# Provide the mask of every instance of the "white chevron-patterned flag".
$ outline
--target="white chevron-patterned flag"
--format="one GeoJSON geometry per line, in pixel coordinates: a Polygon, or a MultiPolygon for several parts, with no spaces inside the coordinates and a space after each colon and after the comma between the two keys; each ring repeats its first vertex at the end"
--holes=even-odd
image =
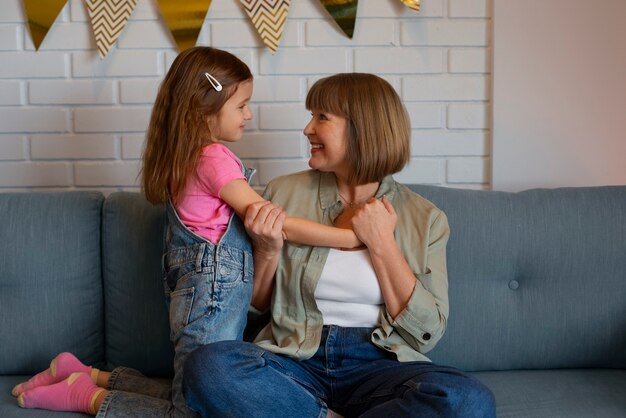
{"type": "Polygon", "coordinates": [[[104,58],[115,43],[125,26],[136,5],[137,0],[85,0],[88,10],[100,57],[104,58]]]}
{"type": "Polygon", "coordinates": [[[406,6],[415,12],[419,12],[420,10],[420,0],[401,0],[406,6]]]}
{"type": "Polygon", "coordinates": [[[240,0],[246,12],[252,21],[265,45],[274,54],[277,50],[279,41],[286,21],[290,4],[290,0],[240,0]]]}

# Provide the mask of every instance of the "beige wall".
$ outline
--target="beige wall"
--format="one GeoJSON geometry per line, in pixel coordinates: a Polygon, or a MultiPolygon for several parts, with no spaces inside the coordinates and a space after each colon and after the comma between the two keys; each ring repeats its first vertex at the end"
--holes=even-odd
{"type": "Polygon", "coordinates": [[[581,0],[494,0],[493,133],[493,188],[499,190],[519,190],[534,187],[585,186],[612,184],[626,184],[626,0],[599,0],[592,2],[581,0]]]}

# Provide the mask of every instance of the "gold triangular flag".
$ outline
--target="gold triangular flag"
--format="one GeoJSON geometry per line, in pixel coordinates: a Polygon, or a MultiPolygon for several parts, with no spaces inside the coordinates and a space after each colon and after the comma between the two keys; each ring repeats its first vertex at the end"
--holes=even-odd
{"type": "Polygon", "coordinates": [[[420,11],[420,0],[401,0],[401,2],[405,4],[405,5],[416,13],[420,11]]]}
{"type": "Polygon", "coordinates": [[[100,57],[104,58],[115,43],[126,24],[136,5],[137,0],[86,0],[86,3],[100,57]]]}
{"type": "Polygon", "coordinates": [[[55,20],[65,4],[67,0],[24,0],[23,2],[32,39],[36,49],[39,49],[41,44],[55,20]]]}
{"type": "Polygon", "coordinates": [[[183,51],[196,45],[198,36],[204,22],[206,15],[211,4],[211,0],[158,0],[160,10],[173,36],[179,51],[183,51]]]}
{"type": "Polygon", "coordinates": [[[240,0],[241,3],[257,30],[266,47],[274,54],[278,48],[278,44],[282,34],[287,17],[290,4],[290,0],[240,0]]]}
{"type": "Polygon", "coordinates": [[[353,37],[357,12],[358,0],[320,0],[321,3],[331,15],[342,30],[349,38],[353,37]]]}

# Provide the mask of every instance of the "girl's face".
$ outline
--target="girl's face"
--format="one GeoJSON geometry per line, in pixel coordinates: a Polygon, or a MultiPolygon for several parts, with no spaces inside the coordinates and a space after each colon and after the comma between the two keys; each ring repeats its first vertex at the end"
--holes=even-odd
{"type": "Polygon", "coordinates": [[[347,178],[349,168],[346,161],[348,137],[348,120],[344,117],[330,113],[317,110],[313,110],[311,119],[304,129],[304,133],[307,137],[311,145],[311,157],[308,164],[311,168],[326,172],[332,172],[340,178],[347,178]]]}
{"type": "Polygon", "coordinates": [[[215,117],[209,117],[208,121],[212,142],[236,142],[242,138],[245,127],[247,121],[251,120],[253,116],[249,108],[249,103],[252,95],[253,87],[252,81],[248,80],[239,84],[235,93],[226,102],[215,117]]]}

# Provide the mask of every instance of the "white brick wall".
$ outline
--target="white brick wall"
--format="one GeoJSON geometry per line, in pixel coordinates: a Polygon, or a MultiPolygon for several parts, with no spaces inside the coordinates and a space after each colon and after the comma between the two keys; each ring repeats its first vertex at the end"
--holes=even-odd
{"type": "MultiPolygon", "coordinates": [[[[412,120],[412,156],[410,164],[396,176],[400,181],[472,188],[489,188],[491,156],[491,0],[423,0],[421,14],[415,14],[396,0],[360,0],[353,40],[345,36],[317,0],[293,0],[278,51],[274,56],[265,48],[237,0],[213,0],[197,43],[227,49],[245,61],[256,75],[252,108],[255,114],[243,140],[231,147],[247,164],[259,170],[253,184],[260,188],[275,176],[307,168],[308,145],[301,131],[310,117],[303,104],[307,88],[321,76],[348,71],[375,72],[388,80],[402,96],[412,120]]],[[[102,61],[98,56],[83,0],[69,0],[37,52],[29,35],[21,0],[0,0],[0,191],[95,189],[108,193],[117,190],[138,190],[138,178],[145,131],[159,84],[177,53],[154,0],[140,0],[127,26],[109,55],[102,61]]]]}

